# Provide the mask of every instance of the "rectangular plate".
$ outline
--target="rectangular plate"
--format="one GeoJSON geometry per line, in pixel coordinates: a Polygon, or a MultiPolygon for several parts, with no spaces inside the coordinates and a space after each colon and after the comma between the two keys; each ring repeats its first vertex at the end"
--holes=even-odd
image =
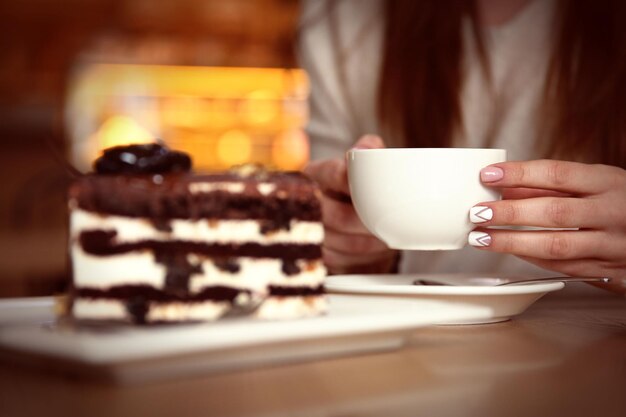
{"type": "Polygon", "coordinates": [[[429,300],[422,301],[341,295],[329,295],[330,310],[326,316],[286,321],[261,321],[242,318],[225,320],[213,323],[140,327],[116,326],[75,328],[55,324],[53,312],[53,302],[51,298],[0,301],[0,347],[4,356],[40,366],[124,383],[144,381],[286,363],[359,353],[393,349],[402,346],[408,333],[416,328],[458,320],[473,320],[489,317],[489,310],[478,307],[469,307],[462,309],[449,309],[429,300]]]}

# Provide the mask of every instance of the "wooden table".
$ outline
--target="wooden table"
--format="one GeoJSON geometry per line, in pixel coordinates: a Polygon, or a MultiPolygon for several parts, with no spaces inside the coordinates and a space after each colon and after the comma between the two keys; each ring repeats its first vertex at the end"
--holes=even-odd
{"type": "Polygon", "coordinates": [[[0,367],[0,416],[166,416],[228,416],[251,415],[276,416],[496,416],[626,416],[626,298],[582,284],[570,284],[565,290],[545,296],[524,314],[509,322],[489,325],[433,327],[416,330],[404,348],[393,352],[356,356],[143,385],[123,387],[81,380],[5,364],[0,367]]]}

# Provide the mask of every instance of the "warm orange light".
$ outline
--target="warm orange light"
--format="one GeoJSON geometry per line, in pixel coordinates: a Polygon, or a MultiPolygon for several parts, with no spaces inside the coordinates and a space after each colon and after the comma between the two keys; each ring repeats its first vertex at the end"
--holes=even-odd
{"type": "Polygon", "coordinates": [[[193,170],[198,172],[215,170],[220,164],[215,151],[215,146],[216,138],[202,133],[192,132],[186,132],[176,135],[176,141],[168,141],[168,145],[173,149],[188,153],[192,158],[193,170]]]}
{"type": "Polygon", "coordinates": [[[279,104],[280,97],[275,93],[269,90],[257,90],[247,95],[242,107],[243,114],[245,118],[250,124],[257,125],[261,125],[270,123],[279,116],[280,108],[279,104]]]}
{"type": "Polygon", "coordinates": [[[250,161],[252,150],[252,144],[251,139],[245,132],[238,130],[231,130],[226,132],[218,139],[217,148],[217,154],[219,159],[224,165],[229,166],[243,164],[250,161]]]}
{"type": "Polygon", "coordinates": [[[82,75],[82,80],[97,80],[97,83],[90,83],[88,93],[106,95],[111,94],[110,86],[123,84],[123,93],[130,95],[187,96],[225,98],[240,98],[257,90],[268,90],[280,95],[288,93],[291,99],[305,100],[308,93],[308,79],[305,72],[299,69],[221,67],[178,66],[156,65],[99,64],[89,67],[82,75]]]}
{"type": "Polygon", "coordinates": [[[96,135],[100,150],[115,146],[125,145],[135,143],[147,143],[154,142],[155,136],[147,129],[128,116],[117,115],[111,117],[101,126],[96,135]]]}
{"type": "Polygon", "coordinates": [[[208,129],[217,130],[222,130],[232,128],[237,124],[237,118],[238,116],[236,106],[233,100],[211,100],[208,105],[207,112],[203,115],[206,119],[208,129]]]}
{"type": "Polygon", "coordinates": [[[287,170],[298,170],[304,167],[309,158],[309,144],[306,136],[302,130],[292,130],[279,135],[274,141],[272,145],[272,158],[274,163],[278,169],[287,170]]]}
{"type": "Polygon", "coordinates": [[[191,153],[196,170],[218,170],[242,163],[253,163],[281,169],[297,169],[302,167],[308,158],[308,143],[299,130],[307,123],[308,111],[306,100],[309,89],[306,73],[299,69],[103,64],[95,64],[83,68],[72,81],[67,109],[68,131],[72,141],[70,149],[75,165],[84,170],[103,148],[131,143],[154,141],[156,133],[171,147],[191,153]],[[132,118],[126,115],[132,109],[132,118]]]}
{"type": "Polygon", "coordinates": [[[211,113],[211,108],[207,102],[195,97],[179,97],[164,99],[160,109],[160,113],[162,121],[165,125],[183,128],[196,128],[206,126],[207,119],[207,115],[211,113]]]}

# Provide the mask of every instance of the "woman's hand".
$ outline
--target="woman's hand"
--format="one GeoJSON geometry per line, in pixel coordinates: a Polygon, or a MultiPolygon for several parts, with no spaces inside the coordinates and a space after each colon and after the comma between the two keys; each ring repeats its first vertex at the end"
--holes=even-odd
{"type": "MultiPolygon", "coordinates": [[[[397,258],[397,252],[390,249],[381,241],[375,237],[367,230],[358,217],[351,202],[345,158],[310,162],[304,171],[308,176],[319,184],[323,192],[322,201],[322,212],[325,231],[325,237],[322,248],[324,261],[330,273],[357,273],[362,272],[376,273],[389,272],[395,265],[397,258]]],[[[386,147],[380,137],[371,135],[365,135],[355,144],[355,148],[381,148],[386,147]]]]}
{"type": "Polygon", "coordinates": [[[481,170],[481,180],[485,186],[502,188],[503,201],[481,203],[471,209],[469,218],[481,227],[470,234],[469,243],[484,250],[514,254],[543,268],[574,276],[606,276],[617,280],[626,279],[626,170],[612,166],[595,165],[549,160],[509,162],[491,165],[481,170]],[[484,229],[483,226],[516,226],[520,225],[574,230],[521,231],[484,229]]]}

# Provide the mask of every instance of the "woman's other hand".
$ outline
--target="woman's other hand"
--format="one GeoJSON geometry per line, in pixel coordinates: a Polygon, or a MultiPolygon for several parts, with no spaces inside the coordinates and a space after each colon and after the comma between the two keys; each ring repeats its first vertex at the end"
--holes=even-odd
{"type": "MultiPolygon", "coordinates": [[[[323,193],[322,198],[322,212],[325,231],[325,237],[322,248],[324,261],[330,273],[379,273],[392,271],[397,260],[397,251],[389,249],[386,245],[367,230],[358,217],[352,204],[350,196],[345,158],[312,161],[303,171],[312,179],[318,183],[323,193]]],[[[380,137],[372,135],[367,135],[360,138],[353,147],[362,149],[375,148],[385,148],[384,143],[380,137]]]]}
{"type": "Polygon", "coordinates": [[[488,166],[481,171],[481,180],[485,186],[502,188],[503,201],[481,203],[471,209],[469,218],[481,227],[470,234],[469,243],[484,250],[514,254],[543,268],[574,276],[604,276],[619,280],[626,279],[626,171],[618,167],[549,160],[500,163],[488,166]],[[532,226],[567,230],[546,230],[524,231],[485,229],[484,226],[532,226]]]}

